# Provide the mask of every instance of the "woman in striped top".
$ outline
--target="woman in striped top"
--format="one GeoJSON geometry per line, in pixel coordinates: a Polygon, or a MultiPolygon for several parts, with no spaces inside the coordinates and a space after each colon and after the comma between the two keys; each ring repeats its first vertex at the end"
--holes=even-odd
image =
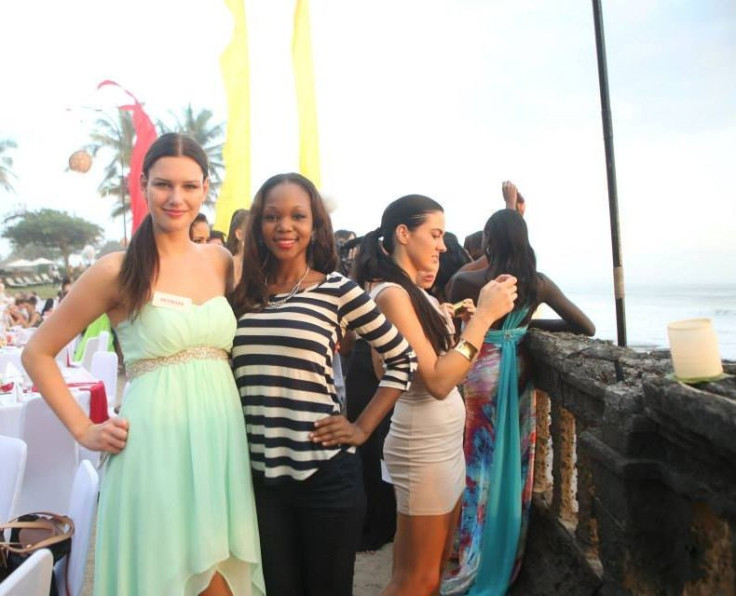
{"type": "Polygon", "coordinates": [[[360,287],[339,273],[331,223],[315,186],[300,174],[280,174],[266,181],[255,197],[248,226],[242,279],[233,295],[233,305],[239,320],[233,351],[233,366],[245,414],[250,450],[267,593],[278,595],[351,595],[353,570],[365,506],[361,468],[354,446],[362,444],[400,396],[408,388],[417,361],[409,345],[360,287]],[[373,399],[353,425],[342,416],[333,380],[332,364],[337,343],[346,330],[355,330],[382,355],[386,369],[373,399]]]}

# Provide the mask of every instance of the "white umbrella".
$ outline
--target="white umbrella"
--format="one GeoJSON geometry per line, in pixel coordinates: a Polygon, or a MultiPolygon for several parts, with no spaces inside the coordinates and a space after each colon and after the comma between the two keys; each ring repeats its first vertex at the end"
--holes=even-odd
{"type": "Polygon", "coordinates": [[[30,263],[31,266],[35,266],[52,265],[53,261],[50,260],[45,258],[38,258],[36,259],[30,263]]]}
{"type": "Polygon", "coordinates": [[[14,261],[5,265],[6,268],[26,268],[31,267],[35,264],[29,260],[23,259],[18,260],[14,261]]]}

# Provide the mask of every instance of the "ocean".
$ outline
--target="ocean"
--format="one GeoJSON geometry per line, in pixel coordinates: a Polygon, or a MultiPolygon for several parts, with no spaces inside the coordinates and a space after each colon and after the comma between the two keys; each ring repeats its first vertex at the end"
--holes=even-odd
{"type": "MultiPolygon", "coordinates": [[[[638,350],[648,350],[668,347],[667,324],[679,320],[695,318],[708,318],[712,320],[719,342],[721,359],[736,360],[736,283],[722,285],[636,286],[626,287],[625,308],[628,346],[638,350]]],[[[615,343],[617,339],[615,305],[612,288],[600,288],[572,289],[561,286],[566,295],[590,317],[596,326],[596,338],[610,340],[615,343]]],[[[545,306],[541,316],[554,316],[545,306]]]]}

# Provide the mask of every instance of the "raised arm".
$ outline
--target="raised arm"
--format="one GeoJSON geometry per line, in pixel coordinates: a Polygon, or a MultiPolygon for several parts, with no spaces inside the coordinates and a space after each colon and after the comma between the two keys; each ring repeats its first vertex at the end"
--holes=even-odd
{"type": "Polygon", "coordinates": [[[538,273],[539,280],[537,301],[547,303],[562,319],[532,319],[529,325],[530,328],[536,328],[551,331],[566,331],[591,336],[595,334],[595,325],[576,305],[567,298],[556,284],[544,274],[538,273]]]}
{"type": "MultiPolygon", "coordinates": [[[[471,367],[473,361],[460,352],[453,349],[438,357],[426,336],[408,295],[404,290],[396,287],[387,287],[377,296],[376,301],[381,310],[413,347],[419,363],[418,372],[431,395],[437,399],[444,399],[457,384],[462,381],[471,367]]],[[[516,279],[510,276],[500,276],[498,280],[494,280],[485,285],[480,293],[476,312],[467,324],[461,335],[461,340],[470,344],[477,350],[482,344],[485,334],[493,322],[511,310],[516,296],[516,279]]]]}
{"type": "Polygon", "coordinates": [[[89,449],[117,453],[124,447],[127,436],[127,423],[120,419],[112,419],[102,424],[94,425],[70,393],[55,359],[56,355],[78,334],[103,313],[111,313],[120,307],[119,302],[117,277],[122,259],[122,253],[115,253],[102,258],[83,274],[59,306],[31,338],[22,355],[23,365],[41,394],[77,441],[89,449]]]}

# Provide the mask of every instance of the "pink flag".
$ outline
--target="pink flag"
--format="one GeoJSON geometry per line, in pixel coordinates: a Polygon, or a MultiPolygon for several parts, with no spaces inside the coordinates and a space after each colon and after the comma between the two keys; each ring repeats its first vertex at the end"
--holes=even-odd
{"type": "Polygon", "coordinates": [[[105,80],[98,85],[98,89],[107,85],[117,86],[133,99],[133,104],[120,105],[118,109],[131,111],[133,125],[135,133],[135,140],[133,145],[129,167],[128,185],[132,215],[132,226],[131,233],[134,233],[148,212],[148,208],[141,189],[140,182],[144,157],[147,151],[158,135],[154,125],[138,100],[128,91],[112,80],[105,80]]]}

